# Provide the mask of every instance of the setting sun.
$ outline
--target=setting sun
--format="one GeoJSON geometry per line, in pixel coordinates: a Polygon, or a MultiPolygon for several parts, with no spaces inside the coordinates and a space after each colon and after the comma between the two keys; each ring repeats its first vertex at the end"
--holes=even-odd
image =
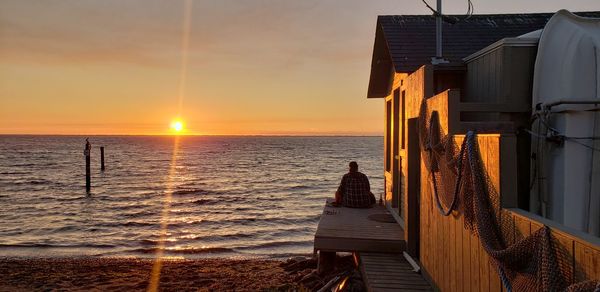
{"type": "Polygon", "coordinates": [[[182,121],[180,120],[175,120],[171,122],[171,126],[170,126],[172,131],[176,133],[180,133],[183,131],[184,127],[184,125],[182,121]]]}

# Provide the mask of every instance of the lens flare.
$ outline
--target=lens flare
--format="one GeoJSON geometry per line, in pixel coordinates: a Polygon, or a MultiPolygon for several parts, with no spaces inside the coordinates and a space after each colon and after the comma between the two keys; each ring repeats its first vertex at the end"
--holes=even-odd
{"type": "MultiPolygon", "coordinates": [[[[147,290],[151,292],[158,291],[159,285],[165,246],[165,242],[167,237],[169,214],[171,206],[172,194],[176,177],[178,150],[179,152],[179,141],[180,137],[176,135],[175,138],[169,174],[169,178],[166,185],[166,190],[163,205],[163,209],[161,213],[161,226],[159,236],[159,241],[156,248],[155,261],[152,268],[150,279],[147,290]]],[[[182,26],[181,61],[178,103],[178,114],[182,114],[183,100],[185,95],[185,91],[187,74],[187,62],[190,30],[191,28],[192,6],[192,0],[185,0],[183,9],[184,15],[182,26]]],[[[184,132],[184,125],[183,121],[179,119],[174,119],[171,124],[172,131],[177,134],[184,132]]]]}
{"type": "Polygon", "coordinates": [[[172,131],[176,133],[180,133],[184,130],[184,126],[183,121],[182,121],[178,119],[173,121],[172,120],[170,127],[172,131]]]}

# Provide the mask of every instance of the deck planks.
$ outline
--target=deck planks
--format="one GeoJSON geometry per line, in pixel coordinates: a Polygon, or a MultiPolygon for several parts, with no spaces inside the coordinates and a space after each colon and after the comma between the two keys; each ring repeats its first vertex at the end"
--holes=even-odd
{"type": "MultiPolygon", "coordinates": [[[[315,236],[314,245],[314,250],[334,252],[382,252],[380,251],[399,253],[405,250],[404,232],[400,225],[396,223],[387,223],[371,220],[367,217],[377,214],[389,214],[389,212],[384,206],[377,206],[367,209],[361,209],[341,207],[332,207],[326,204],[323,211],[315,236]]],[[[328,202],[333,201],[330,198],[328,202]]]]}
{"type": "Polygon", "coordinates": [[[422,275],[415,273],[409,263],[405,260],[403,256],[398,254],[364,253],[359,253],[360,269],[368,291],[433,291],[428,282],[424,279],[422,275]]]}

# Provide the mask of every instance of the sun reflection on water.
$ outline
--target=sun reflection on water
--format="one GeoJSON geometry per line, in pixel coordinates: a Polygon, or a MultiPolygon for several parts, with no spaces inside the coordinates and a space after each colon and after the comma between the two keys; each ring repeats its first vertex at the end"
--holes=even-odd
{"type": "MultiPolygon", "coordinates": [[[[167,236],[167,230],[169,218],[169,214],[171,207],[174,184],[176,177],[179,147],[180,137],[176,135],[174,139],[174,144],[169,173],[169,177],[167,182],[163,208],[161,215],[161,223],[160,238],[157,245],[156,254],[156,259],[152,269],[152,272],[148,288],[148,291],[157,291],[159,286],[161,269],[164,255],[165,243],[167,236]]],[[[192,9],[192,0],[187,0],[184,2],[183,13],[181,53],[181,61],[179,81],[178,114],[182,114],[183,101],[185,93],[187,74],[187,61],[189,41],[191,25],[192,9]]],[[[184,124],[180,119],[176,119],[171,126],[172,130],[177,134],[181,134],[184,130],[184,124]]]]}
{"type": "Polygon", "coordinates": [[[160,280],[160,276],[163,260],[171,257],[164,257],[165,242],[169,240],[168,226],[169,216],[172,200],[172,195],[175,183],[177,161],[179,149],[180,137],[175,135],[174,140],[174,144],[168,179],[166,184],[166,188],[161,216],[160,227],[160,236],[157,244],[155,257],[156,257],[152,270],[151,276],[148,288],[148,291],[157,291],[160,280]]]}

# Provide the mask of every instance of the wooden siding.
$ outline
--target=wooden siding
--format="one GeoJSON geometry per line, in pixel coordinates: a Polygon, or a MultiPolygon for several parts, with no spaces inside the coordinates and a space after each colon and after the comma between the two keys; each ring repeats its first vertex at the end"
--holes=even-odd
{"type": "Polygon", "coordinates": [[[406,116],[407,119],[418,117],[422,100],[433,95],[433,70],[432,66],[423,66],[413,73],[405,77],[402,89],[406,91],[406,105],[407,109],[406,116]]]}
{"type": "MultiPolygon", "coordinates": [[[[497,272],[489,261],[489,257],[482,247],[480,240],[464,227],[464,220],[462,212],[456,210],[448,217],[442,216],[432,200],[431,182],[426,169],[422,160],[421,171],[423,180],[421,184],[420,224],[421,228],[420,255],[421,263],[436,287],[444,291],[499,291],[503,289],[497,272]]],[[[525,211],[518,209],[501,209],[503,223],[511,227],[505,236],[510,243],[520,240],[546,225],[551,228],[553,240],[569,255],[574,278],[570,280],[571,283],[593,279],[600,279],[600,239],[592,236],[577,232],[525,211]]],[[[483,164],[490,178],[491,183],[503,196],[500,180],[500,162],[512,154],[511,152],[501,151],[504,138],[513,139],[509,136],[497,135],[479,135],[478,142],[483,164]]],[[[455,140],[459,145],[462,141],[462,136],[456,136],[455,140]]]]}
{"type": "MultiPolygon", "coordinates": [[[[482,247],[478,237],[472,235],[470,231],[464,228],[464,218],[462,212],[454,211],[447,217],[442,216],[435,206],[429,175],[422,159],[421,172],[421,200],[420,209],[421,239],[420,243],[421,263],[436,287],[444,291],[501,291],[500,280],[495,270],[489,261],[489,257],[482,247]]],[[[484,166],[489,172],[491,182],[495,187],[499,186],[499,158],[497,154],[500,150],[501,135],[479,135],[478,141],[484,166]]],[[[460,145],[464,136],[456,136],[455,141],[460,145]]]]}
{"type": "MultiPolygon", "coordinates": [[[[407,213],[417,208],[419,212],[418,247],[419,251],[417,256],[427,277],[435,288],[445,291],[500,291],[504,290],[496,270],[490,263],[488,255],[482,247],[480,240],[464,227],[464,218],[461,211],[455,211],[448,217],[442,216],[432,200],[431,181],[423,160],[419,158],[420,187],[417,197],[417,203],[405,206],[407,213]]],[[[428,108],[439,111],[442,130],[453,135],[456,143],[460,145],[463,138],[460,134],[467,129],[477,127],[482,130],[478,136],[478,142],[484,166],[490,179],[492,185],[500,194],[498,203],[507,208],[517,207],[517,180],[519,175],[517,171],[517,137],[513,134],[497,134],[510,132],[510,123],[461,121],[457,113],[462,111],[481,112],[505,111],[518,113],[519,109],[505,100],[489,102],[462,102],[460,90],[447,90],[434,96],[433,80],[436,73],[433,66],[425,66],[400,81],[401,90],[406,90],[406,118],[401,124],[405,124],[407,120],[418,117],[422,100],[427,99],[428,108]]],[[[573,283],[589,279],[600,279],[600,246],[599,239],[574,232],[522,210],[516,209],[500,209],[502,223],[509,227],[504,235],[509,243],[513,243],[541,227],[545,224],[551,228],[553,240],[563,248],[571,258],[574,276],[573,283]]],[[[413,134],[405,137],[410,145],[418,136],[413,134]]],[[[414,168],[403,168],[405,175],[410,176],[414,168]]],[[[406,240],[410,243],[410,232],[405,232],[406,240]]],[[[409,219],[405,230],[411,230],[409,219]]]]}
{"type": "Polygon", "coordinates": [[[519,228],[515,228],[515,238],[521,238],[534,232],[544,225],[548,226],[552,231],[552,237],[555,243],[559,244],[570,259],[573,276],[572,282],[578,282],[593,279],[600,280],[600,238],[569,228],[539,216],[520,209],[504,209],[506,215],[507,213],[508,220],[512,220],[519,228]]]}
{"type": "MultiPolygon", "coordinates": [[[[408,113],[407,110],[412,109],[414,105],[406,105],[407,101],[415,99],[406,97],[402,92],[406,92],[406,87],[408,74],[404,73],[396,73],[393,77],[392,88],[389,95],[385,99],[385,105],[386,119],[384,127],[386,133],[385,138],[384,161],[390,165],[384,173],[384,198],[387,204],[395,213],[400,219],[401,226],[405,226],[407,210],[407,176],[406,169],[407,165],[406,150],[401,147],[402,140],[407,141],[406,124],[407,116],[414,115],[418,115],[418,111],[415,113],[408,113]],[[398,124],[394,128],[394,120],[398,119],[398,124]],[[399,93],[399,98],[394,98],[395,92],[399,93]],[[391,135],[386,134],[389,128],[391,135]],[[388,120],[388,110],[391,109],[388,120]],[[396,140],[394,134],[399,135],[396,140]],[[388,109],[388,102],[390,106],[388,109]]],[[[423,67],[418,74],[412,74],[413,78],[419,74],[420,84],[427,84],[425,77],[425,70],[431,75],[431,69],[423,67]]],[[[409,92],[422,92],[427,91],[424,89],[409,92]]],[[[417,84],[417,82],[413,82],[409,84],[417,84]]]]}
{"type": "Polygon", "coordinates": [[[467,76],[466,89],[461,98],[461,102],[495,104],[493,111],[469,111],[461,112],[461,121],[519,121],[518,126],[528,126],[531,109],[531,95],[534,65],[537,48],[537,43],[518,39],[504,39],[477,53],[476,57],[469,57],[467,61],[467,76]]]}

